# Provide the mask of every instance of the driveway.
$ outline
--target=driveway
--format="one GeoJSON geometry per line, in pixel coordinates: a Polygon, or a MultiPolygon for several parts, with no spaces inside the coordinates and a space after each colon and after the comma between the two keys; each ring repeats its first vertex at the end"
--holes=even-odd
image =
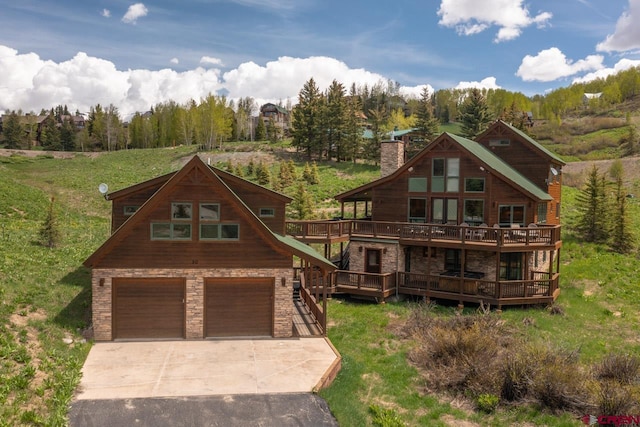
{"type": "Polygon", "coordinates": [[[295,338],[291,339],[244,339],[188,341],[120,342],[97,343],[92,347],[82,370],[82,378],[69,413],[70,427],[125,426],[300,426],[338,426],[324,400],[311,392],[332,381],[340,367],[340,357],[328,341],[323,338],[295,338]]]}
{"type": "Polygon", "coordinates": [[[98,343],[93,346],[82,369],[82,376],[76,400],[227,395],[311,392],[329,377],[336,375],[340,360],[332,346],[324,338],[300,338],[296,339],[251,339],[98,343]]]}

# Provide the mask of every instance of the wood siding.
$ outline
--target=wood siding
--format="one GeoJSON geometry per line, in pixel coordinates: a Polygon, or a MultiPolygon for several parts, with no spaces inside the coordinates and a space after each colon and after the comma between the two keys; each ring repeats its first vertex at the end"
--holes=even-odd
{"type": "Polygon", "coordinates": [[[209,181],[194,183],[186,179],[175,186],[157,206],[154,210],[143,218],[137,217],[137,223],[133,226],[125,240],[118,245],[117,250],[108,251],[100,261],[100,268],[212,268],[216,267],[239,268],[247,267],[260,268],[278,268],[291,266],[291,256],[277,251],[265,241],[265,237],[258,233],[253,221],[226,192],[216,192],[209,181]],[[171,218],[171,202],[192,203],[192,221],[183,222],[192,224],[192,236],[190,241],[151,240],[150,222],[169,222],[171,218]],[[199,228],[198,209],[200,203],[220,203],[220,223],[239,224],[240,239],[236,241],[203,241],[199,239],[199,228]]]}

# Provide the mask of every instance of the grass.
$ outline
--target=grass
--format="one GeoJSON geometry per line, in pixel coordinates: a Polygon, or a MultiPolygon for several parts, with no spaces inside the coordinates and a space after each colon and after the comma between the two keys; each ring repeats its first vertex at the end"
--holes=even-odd
{"type": "MultiPolygon", "coordinates": [[[[173,149],[135,150],[105,154],[94,158],[81,156],[66,160],[53,159],[46,155],[34,158],[16,156],[0,158],[0,300],[0,426],[29,425],[65,425],[68,406],[80,376],[80,370],[91,345],[83,340],[83,332],[90,322],[90,273],[81,264],[108,236],[110,205],[97,192],[99,182],[108,182],[111,191],[175,170],[195,152],[193,146],[173,149]],[[63,238],[60,246],[50,250],[38,244],[38,232],[52,194],[56,196],[56,204],[63,238]]],[[[465,422],[481,425],[580,425],[572,414],[554,415],[529,406],[499,407],[492,413],[480,413],[457,397],[431,393],[426,377],[406,359],[414,344],[401,330],[413,307],[408,303],[375,304],[333,299],[329,306],[329,336],[343,356],[343,368],[331,387],[321,392],[341,425],[347,426],[380,425],[449,425],[465,422]]],[[[579,351],[581,363],[598,362],[611,352],[640,354],[640,287],[638,282],[640,263],[636,257],[612,254],[600,246],[581,243],[564,228],[561,283],[562,293],[557,304],[565,315],[553,315],[544,308],[509,308],[501,316],[520,335],[535,343],[551,342],[561,348],[579,351]]],[[[378,168],[365,164],[319,162],[320,186],[309,186],[319,207],[330,210],[321,215],[332,215],[337,205],[328,202],[333,195],[370,181],[378,176],[378,168]]],[[[570,225],[575,219],[575,189],[564,188],[563,218],[570,225]]],[[[454,307],[440,306],[435,311],[442,316],[455,316],[454,307]]],[[[635,230],[640,226],[637,203],[631,203],[635,230]]],[[[295,165],[301,174],[304,161],[295,165]]],[[[467,307],[465,313],[474,313],[475,307],[467,307]]],[[[283,190],[290,193],[294,185],[283,190]]]]}

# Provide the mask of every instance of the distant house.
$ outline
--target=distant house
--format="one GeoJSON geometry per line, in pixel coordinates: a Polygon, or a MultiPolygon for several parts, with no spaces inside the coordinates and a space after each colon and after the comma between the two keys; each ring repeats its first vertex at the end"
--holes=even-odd
{"type": "Polygon", "coordinates": [[[335,196],[341,206],[341,218],[351,217],[340,221],[287,222],[288,233],[305,243],[325,244],[325,253],[330,253],[332,245],[340,244],[340,269],[331,276],[330,291],[383,300],[391,295],[412,295],[437,299],[490,304],[496,306],[553,303],[559,292],[560,251],[562,246],[560,231],[561,192],[563,161],[520,130],[502,121],[496,121],[474,141],[448,133],[443,133],[405,163],[405,144],[397,139],[381,143],[381,178],[335,196]]]}
{"type": "Polygon", "coordinates": [[[602,92],[597,92],[599,93],[584,93],[583,96],[583,103],[584,105],[588,105],[594,100],[598,100],[602,97],[602,92]]]}
{"type": "Polygon", "coordinates": [[[260,118],[264,123],[266,129],[272,120],[274,124],[279,130],[280,135],[285,136],[289,135],[290,114],[288,110],[282,107],[272,103],[268,103],[261,106],[260,111],[260,118]]]}
{"type": "Polygon", "coordinates": [[[310,293],[305,286],[326,278],[336,267],[307,246],[283,235],[285,207],[292,199],[207,165],[196,156],[178,171],[108,194],[112,204],[112,236],[83,263],[92,271],[93,328],[96,340],[165,338],[198,339],[213,337],[261,336],[288,337],[301,333],[294,325],[294,317],[302,309],[310,309],[314,314],[320,333],[324,332],[326,303],[319,304],[320,295],[310,293]],[[300,283],[301,298],[294,301],[294,255],[299,259],[309,281],[300,283]]]}

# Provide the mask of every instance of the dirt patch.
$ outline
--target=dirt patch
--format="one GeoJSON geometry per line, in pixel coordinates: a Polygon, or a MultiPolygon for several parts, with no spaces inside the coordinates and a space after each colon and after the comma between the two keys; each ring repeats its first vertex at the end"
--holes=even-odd
{"type": "MultiPolygon", "coordinates": [[[[598,160],[594,161],[589,161],[571,162],[563,166],[563,184],[579,188],[583,185],[589,172],[594,165],[598,168],[600,174],[607,174],[612,164],[616,160],[598,160]]],[[[640,157],[630,157],[620,159],[623,167],[625,180],[625,185],[629,185],[635,181],[640,180],[640,157]]]]}
{"type": "Polygon", "coordinates": [[[14,155],[26,157],[33,158],[40,156],[46,156],[55,158],[60,159],[68,159],[73,158],[77,156],[84,156],[92,158],[98,157],[100,155],[105,153],[103,152],[73,152],[53,151],[31,150],[0,149],[0,156],[7,157],[14,155]]]}

